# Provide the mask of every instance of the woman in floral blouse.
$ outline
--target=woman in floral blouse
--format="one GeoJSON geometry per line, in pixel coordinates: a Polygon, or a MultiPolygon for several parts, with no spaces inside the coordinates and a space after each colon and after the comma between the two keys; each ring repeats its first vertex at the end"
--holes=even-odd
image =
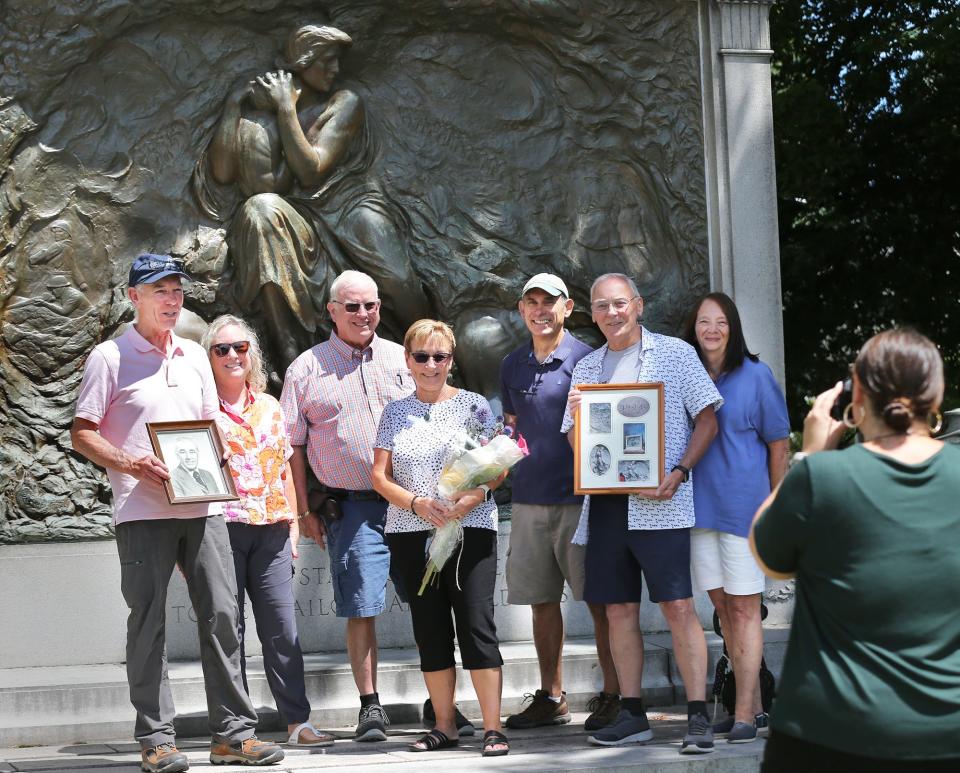
{"type": "Polygon", "coordinates": [[[243,320],[226,314],[213,320],[204,336],[203,345],[208,352],[219,394],[221,411],[217,420],[230,451],[229,463],[239,500],[223,504],[230,536],[236,572],[241,644],[244,632],[244,593],[249,594],[261,643],[267,680],[279,711],[288,724],[288,745],[314,747],[332,745],[333,736],[318,731],[309,721],[311,708],[306,696],[303,659],[297,635],[292,587],[292,559],[298,555],[297,503],[288,460],[292,453],[280,404],[264,391],[267,382],[257,335],[243,320]]]}

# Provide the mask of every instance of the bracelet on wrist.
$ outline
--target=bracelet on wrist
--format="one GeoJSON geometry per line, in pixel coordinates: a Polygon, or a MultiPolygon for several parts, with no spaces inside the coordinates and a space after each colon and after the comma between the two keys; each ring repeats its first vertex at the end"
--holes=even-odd
{"type": "Polygon", "coordinates": [[[416,501],[421,498],[419,495],[413,495],[410,504],[409,508],[412,513],[416,516],[415,505],[416,501]]]}
{"type": "Polygon", "coordinates": [[[297,521],[302,520],[307,516],[313,513],[312,512],[309,508],[297,514],[297,521]]]}

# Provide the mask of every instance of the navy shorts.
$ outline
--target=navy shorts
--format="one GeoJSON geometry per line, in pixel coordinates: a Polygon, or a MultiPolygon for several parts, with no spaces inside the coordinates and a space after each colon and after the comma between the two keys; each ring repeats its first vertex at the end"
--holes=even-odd
{"type": "Polygon", "coordinates": [[[627,495],[594,495],[590,497],[589,536],[586,553],[584,600],[590,603],[640,603],[642,595],[642,582],[646,582],[649,599],[654,602],[664,602],[692,597],[690,566],[690,529],[627,530],[627,495]]]}
{"type": "Polygon", "coordinates": [[[390,571],[390,552],[385,540],[384,532],[387,503],[377,501],[355,501],[343,500],[341,504],[342,518],[327,522],[330,565],[337,617],[346,618],[374,617],[384,611],[386,586],[390,571]]]}

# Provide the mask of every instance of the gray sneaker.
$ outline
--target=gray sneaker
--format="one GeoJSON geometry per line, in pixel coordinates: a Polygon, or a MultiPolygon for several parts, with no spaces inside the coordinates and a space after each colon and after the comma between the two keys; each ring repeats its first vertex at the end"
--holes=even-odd
{"type": "Polygon", "coordinates": [[[680,752],[686,754],[699,754],[713,752],[714,746],[713,731],[707,716],[700,714],[695,714],[688,719],[688,731],[682,742],[680,752]]]}
{"type": "Polygon", "coordinates": [[[758,731],[756,725],[752,723],[740,722],[735,722],[727,737],[727,742],[732,744],[737,743],[749,743],[757,740],[758,731]]]}
{"type": "MultiPolygon", "coordinates": [[[[734,726],[735,722],[735,718],[731,715],[720,722],[712,724],[712,728],[715,735],[726,734],[730,733],[734,726]]],[[[755,715],[754,724],[759,732],[765,731],[768,727],[769,719],[769,715],[763,711],[755,715]]]]}
{"type": "Polygon", "coordinates": [[[653,734],[645,713],[634,715],[625,709],[621,709],[615,721],[607,727],[600,730],[587,738],[591,744],[603,746],[618,746],[632,744],[643,744],[652,740],[653,734]]]}
{"type": "Polygon", "coordinates": [[[734,725],[735,721],[734,717],[731,715],[722,720],[712,725],[713,734],[726,734],[730,732],[734,725]]]}
{"type": "Polygon", "coordinates": [[[354,740],[363,742],[374,741],[387,741],[386,728],[389,724],[389,719],[383,707],[377,704],[372,704],[360,709],[354,740]]]}

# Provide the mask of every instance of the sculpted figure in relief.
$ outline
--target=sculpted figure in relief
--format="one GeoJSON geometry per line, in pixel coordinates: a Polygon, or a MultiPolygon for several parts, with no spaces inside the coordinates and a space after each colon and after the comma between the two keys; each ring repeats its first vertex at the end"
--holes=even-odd
{"type": "Polygon", "coordinates": [[[316,341],[332,276],[349,267],[373,275],[385,299],[383,316],[400,336],[412,321],[429,315],[426,297],[406,253],[399,227],[403,215],[387,200],[370,170],[376,152],[359,95],[348,90],[331,90],[339,68],[339,55],[353,42],[347,34],[332,27],[305,25],[290,34],[278,70],[241,83],[228,95],[216,131],[196,172],[195,190],[205,211],[216,218],[216,208],[208,203],[206,174],[219,184],[236,186],[243,198],[230,225],[227,240],[234,268],[234,293],[244,312],[259,312],[274,346],[279,370],[316,341]]]}

